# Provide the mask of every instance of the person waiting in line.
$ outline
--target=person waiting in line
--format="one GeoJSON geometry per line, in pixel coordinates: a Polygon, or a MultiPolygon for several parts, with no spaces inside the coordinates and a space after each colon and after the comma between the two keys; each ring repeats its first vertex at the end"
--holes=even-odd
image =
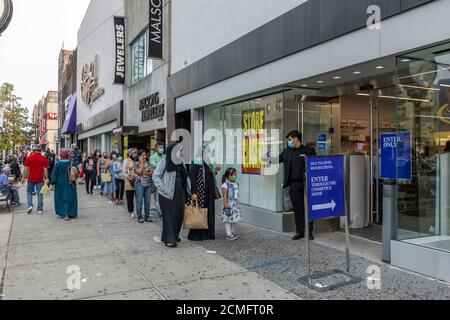
{"type": "Polygon", "coordinates": [[[0,179],[0,195],[2,196],[9,195],[10,203],[12,206],[16,206],[20,205],[20,200],[19,193],[17,189],[13,184],[13,183],[9,182],[8,177],[9,174],[3,169],[1,170],[0,179]]]}
{"type": "Polygon", "coordinates": [[[106,169],[106,173],[109,174],[110,179],[109,183],[105,181],[104,194],[110,201],[114,203],[116,201],[115,192],[115,177],[114,166],[116,162],[117,158],[117,156],[116,152],[112,152],[110,156],[107,160],[106,169]]]}
{"type": "Polygon", "coordinates": [[[135,163],[134,169],[135,175],[136,205],[136,215],[139,223],[150,222],[154,222],[151,216],[150,207],[150,198],[151,178],[153,174],[153,171],[150,164],[148,160],[146,151],[142,150],[138,154],[138,159],[135,163]],[[145,221],[142,215],[142,208],[144,205],[144,211],[145,221]]]}
{"type": "Polygon", "coordinates": [[[237,182],[237,170],[233,168],[228,168],[225,173],[222,180],[223,183],[222,188],[224,206],[222,214],[222,218],[225,225],[227,240],[233,241],[239,239],[239,236],[235,228],[235,226],[239,221],[241,217],[240,204],[240,199],[239,186],[237,182]]]}
{"type": "Polygon", "coordinates": [[[447,141],[445,146],[444,153],[450,153],[450,140],[448,141],[447,141]]]}
{"type": "Polygon", "coordinates": [[[106,166],[109,162],[108,153],[104,152],[102,156],[98,159],[97,164],[97,174],[100,180],[100,195],[104,196],[105,186],[105,181],[103,181],[102,176],[104,177],[105,174],[109,172],[109,167],[106,166]]]}
{"type": "Polygon", "coordinates": [[[124,162],[123,155],[119,153],[116,161],[113,166],[114,175],[115,181],[115,191],[116,205],[122,205],[123,203],[123,199],[125,191],[125,181],[123,173],[123,166],[124,162]]]}
{"type": "Polygon", "coordinates": [[[188,172],[183,160],[183,150],[182,145],[178,142],[170,145],[166,151],[166,159],[161,161],[153,175],[153,179],[159,193],[159,199],[163,216],[163,228],[161,240],[167,247],[173,248],[177,247],[177,242],[181,242],[179,235],[183,225],[185,206],[188,198],[191,193],[191,184],[188,172]]]}
{"type": "Polygon", "coordinates": [[[51,179],[51,183],[54,187],[55,190],[54,195],[54,199],[56,215],[68,221],[71,219],[76,219],[78,216],[77,181],[70,181],[69,177],[70,167],[72,166],[77,167],[77,164],[69,159],[70,155],[68,150],[63,149],[60,153],[60,161],[57,162],[52,173],[51,179]]]}
{"type": "Polygon", "coordinates": [[[123,175],[125,179],[125,191],[128,211],[131,219],[135,219],[134,211],[135,205],[134,207],[135,195],[135,176],[134,165],[138,152],[136,149],[133,148],[128,150],[128,158],[124,160],[123,167],[123,175]]]}
{"type": "Polygon", "coordinates": [[[98,164],[101,159],[102,159],[102,155],[100,150],[98,149],[96,150],[95,150],[93,155],[95,160],[96,160],[96,172],[97,174],[96,179],[96,183],[94,189],[101,189],[101,174],[98,170],[98,164]]]}
{"type": "MultiPolygon", "coordinates": [[[[158,141],[156,147],[155,152],[150,158],[150,163],[154,171],[157,167],[162,160],[166,159],[164,146],[164,142],[158,141]]],[[[159,202],[158,192],[155,186],[153,189],[152,187],[152,196],[153,194],[156,210],[156,211],[160,220],[162,220],[162,214],[159,202]]],[[[154,186],[154,183],[152,179],[152,183],[154,186]]]]}
{"type": "Polygon", "coordinates": [[[196,241],[215,240],[215,211],[216,189],[216,182],[215,177],[217,173],[215,165],[211,162],[211,149],[207,146],[203,146],[197,153],[190,168],[190,178],[192,185],[192,201],[196,202],[200,208],[208,208],[208,230],[190,230],[188,237],[189,241],[196,241]]]}
{"type": "Polygon", "coordinates": [[[85,182],[86,190],[87,194],[91,197],[94,195],[93,192],[97,175],[96,169],[97,167],[97,160],[90,151],[87,155],[87,159],[83,161],[83,170],[85,177],[85,182]]]}
{"type": "MultiPolygon", "coordinates": [[[[306,165],[305,156],[317,156],[315,149],[303,145],[301,133],[296,130],[289,133],[286,137],[288,140],[288,147],[282,152],[278,158],[274,160],[270,158],[266,157],[262,160],[266,162],[276,162],[284,164],[284,188],[289,188],[290,197],[294,210],[296,226],[296,234],[293,238],[294,241],[302,239],[305,237],[305,214],[304,189],[305,183],[304,179],[306,171],[306,165]]],[[[313,232],[314,228],[313,222],[309,222],[310,240],[314,240],[313,232]]]]}

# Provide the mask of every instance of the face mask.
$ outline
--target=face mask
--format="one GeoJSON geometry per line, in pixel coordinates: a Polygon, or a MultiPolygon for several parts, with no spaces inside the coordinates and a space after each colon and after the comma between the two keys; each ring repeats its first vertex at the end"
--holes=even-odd
{"type": "Polygon", "coordinates": [[[295,145],[293,141],[288,141],[288,147],[289,149],[293,149],[295,146],[295,145]]]}
{"type": "Polygon", "coordinates": [[[236,182],[237,178],[237,176],[231,176],[230,179],[230,181],[235,182],[236,182]]]}
{"type": "Polygon", "coordinates": [[[119,156],[118,161],[122,161],[123,159],[124,158],[120,157],[119,156]]]}
{"type": "Polygon", "coordinates": [[[159,150],[158,148],[158,152],[160,155],[164,154],[164,150],[165,149],[161,148],[159,150]]]}
{"type": "Polygon", "coordinates": [[[117,159],[117,156],[115,155],[114,154],[112,158],[114,159],[117,159]]]}
{"type": "Polygon", "coordinates": [[[181,150],[177,153],[177,157],[182,159],[184,156],[184,152],[185,151],[181,150]]]}

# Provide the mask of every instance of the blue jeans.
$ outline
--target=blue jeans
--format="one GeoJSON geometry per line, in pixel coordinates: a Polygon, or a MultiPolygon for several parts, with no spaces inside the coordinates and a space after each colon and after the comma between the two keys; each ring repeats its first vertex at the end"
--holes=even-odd
{"type": "Polygon", "coordinates": [[[15,203],[19,203],[20,199],[19,197],[19,193],[17,189],[11,189],[10,191],[11,197],[11,201],[15,203]]]}
{"type": "Polygon", "coordinates": [[[155,209],[157,213],[159,218],[162,218],[162,214],[159,202],[159,194],[160,193],[156,192],[152,194],[154,199],[156,209],[155,209]]]}
{"type": "Polygon", "coordinates": [[[28,182],[27,187],[27,196],[28,208],[34,208],[33,203],[33,192],[36,192],[38,197],[38,206],[37,211],[43,211],[43,196],[40,192],[44,184],[45,183],[34,183],[28,182]]]}
{"type": "Polygon", "coordinates": [[[138,219],[142,219],[142,202],[144,202],[144,209],[145,219],[146,219],[150,218],[150,186],[144,186],[136,181],[135,187],[136,193],[136,214],[138,219]]]}

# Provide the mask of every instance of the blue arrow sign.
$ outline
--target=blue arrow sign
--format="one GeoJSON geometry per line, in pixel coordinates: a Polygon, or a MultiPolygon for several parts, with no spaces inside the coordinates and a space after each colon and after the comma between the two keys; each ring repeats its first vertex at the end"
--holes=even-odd
{"type": "Polygon", "coordinates": [[[329,156],[325,157],[307,157],[308,198],[309,220],[311,221],[334,217],[346,216],[345,207],[344,160],[344,156],[329,156]]]}

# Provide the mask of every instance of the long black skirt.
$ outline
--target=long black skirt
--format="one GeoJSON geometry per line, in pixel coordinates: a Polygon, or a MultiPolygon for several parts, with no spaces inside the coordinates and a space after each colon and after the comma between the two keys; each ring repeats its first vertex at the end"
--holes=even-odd
{"type": "Polygon", "coordinates": [[[184,189],[180,178],[177,178],[175,187],[175,191],[173,200],[168,199],[161,195],[160,194],[159,200],[162,213],[163,217],[163,231],[161,241],[166,244],[176,243],[179,238],[180,233],[183,225],[184,214],[184,210],[186,203],[186,194],[184,189]]]}

